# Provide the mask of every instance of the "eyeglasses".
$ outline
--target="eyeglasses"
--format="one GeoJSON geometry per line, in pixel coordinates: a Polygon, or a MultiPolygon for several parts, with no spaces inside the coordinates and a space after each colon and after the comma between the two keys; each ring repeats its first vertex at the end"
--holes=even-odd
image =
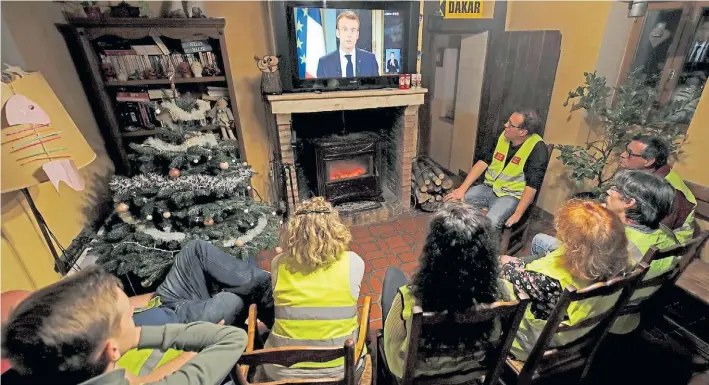
{"type": "Polygon", "coordinates": [[[512,123],[509,120],[503,125],[515,128],[522,129],[520,126],[517,126],[512,123]]]}
{"type": "Polygon", "coordinates": [[[627,157],[643,157],[643,155],[641,154],[637,154],[633,153],[630,149],[626,147],[625,151],[623,152],[627,154],[627,157]]]}

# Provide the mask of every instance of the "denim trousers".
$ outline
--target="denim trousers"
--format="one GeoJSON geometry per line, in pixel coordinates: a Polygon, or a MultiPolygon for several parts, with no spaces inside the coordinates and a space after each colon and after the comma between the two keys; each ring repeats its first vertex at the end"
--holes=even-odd
{"type": "Polygon", "coordinates": [[[382,287],[381,304],[383,321],[385,321],[388,314],[393,304],[399,288],[407,284],[408,280],[402,270],[394,266],[389,266],[386,271],[382,287]]]}
{"type": "Polygon", "coordinates": [[[488,209],[487,216],[491,221],[495,228],[500,229],[511,215],[513,214],[520,200],[509,195],[499,197],[495,194],[491,186],[480,184],[471,187],[465,194],[464,198],[465,202],[480,209],[488,209]]]}
{"type": "Polygon", "coordinates": [[[200,321],[216,323],[223,319],[227,325],[240,325],[248,316],[248,305],[256,304],[259,319],[270,328],[274,321],[274,308],[271,274],[244,261],[239,260],[206,241],[188,242],[176,256],[172,267],[162,284],[157,288],[156,293],[160,298],[163,306],[173,309],[181,323],[200,321]]]}
{"type": "Polygon", "coordinates": [[[530,251],[534,255],[539,255],[543,256],[559,248],[560,246],[560,241],[556,238],[547,234],[539,233],[533,237],[530,251]]]}

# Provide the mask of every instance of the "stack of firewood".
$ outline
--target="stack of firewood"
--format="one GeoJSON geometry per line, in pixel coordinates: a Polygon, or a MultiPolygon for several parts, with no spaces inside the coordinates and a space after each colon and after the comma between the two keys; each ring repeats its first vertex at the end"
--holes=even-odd
{"type": "Polygon", "coordinates": [[[443,168],[427,157],[418,157],[412,164],[412,193],[415,199],[417,205],[419,205],[423,208],[433,206],[436,202],[441,203],[444,196],[451,192],[454,186],[454,180],[445,172],[443,168]]]}

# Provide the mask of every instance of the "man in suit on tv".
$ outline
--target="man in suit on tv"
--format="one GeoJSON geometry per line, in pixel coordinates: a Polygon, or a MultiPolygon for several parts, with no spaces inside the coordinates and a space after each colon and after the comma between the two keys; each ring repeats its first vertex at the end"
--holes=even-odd
{"type": "Polygon", "coordinates": [[[356,44],[358,39],[360,23],[358,16],[353,11],[344,11],[337,16],[336,23],[336,35],[340,42],[338,50],[324,56],[319,59],[317,72],[317,78],[363,77],[379,76],[379,67],[375,55],[370,52],[356,48],[356,44]]]}
{"type": "Polygon", "coordinates": [[[399,63],[397,59],[395,58],[395,54],[396,53],[392,52],[390,54],[390,58],[387,62],[387,72],[390,73],[398,73],[399,71],[399,63]]]}

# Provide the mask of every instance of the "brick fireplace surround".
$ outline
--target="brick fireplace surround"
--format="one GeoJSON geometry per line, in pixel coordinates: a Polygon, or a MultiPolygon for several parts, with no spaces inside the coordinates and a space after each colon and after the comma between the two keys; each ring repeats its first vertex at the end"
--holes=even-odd
{"type": "MultiPolygon", "coordinates": [[[[395,217],[403,211],[409,209],[411,200],[411,161],[416,155],[418,137],[418,108],[424,102],[425,88],[403,90],[395,89],[341,91],[314,93],[297,93],[278,95],[271,95],[267,97],[271,113],[275,115],[277,127],[277,135],[272,136],[272,147],[280,150],[281,162],[285,164],[293,164],[297,161],[293,146],[293,115],[332,111],[346,111],[397,107],[398,112],[397,121],[392,128],[391,136],[394,140],[395,163],[390,165],[388,175],[382,176],[385,201],[380,209],[365,211],[343,215],[344,222],[351,225],[357,225],[387,221],[395,217]]],[[[300,202],[303,198],[299,193],[297,169],[291,168],[289,172],[293,185],[291,190],[290,182],[286,180],[287,195],[284,199],[288,205],[290,213],[294,212],[292,197],[293,191],[300,202]]]]}

